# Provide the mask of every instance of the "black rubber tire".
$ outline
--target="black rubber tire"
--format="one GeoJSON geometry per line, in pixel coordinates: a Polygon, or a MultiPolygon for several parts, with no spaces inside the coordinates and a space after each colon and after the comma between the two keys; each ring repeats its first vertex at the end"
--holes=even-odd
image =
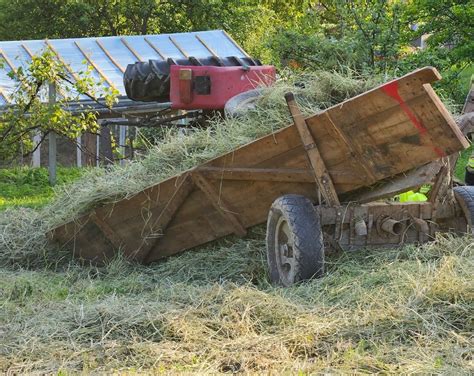
{"type": "Polygon", "coordinates": [[[167,102],[170,100],[170,65],[191,66],[261,66],[261,61],[247,57],[239,58],[233,56],[218,58],[211,56],[197,59],[198,58],[191,57],[184,59],[150,60],[147,62],[137,62],[127,66],[123,79],[127,97],[133,100],[146,102],[150,101],[167,102]]]}
{"type": "Polygon", "coordinates": [[[300,195],[286,195],[275,200],[270,209],[267,222],[266,244],[267,246],[267,259],[269,271],[269,277],[272,284],[284,286],[289,286],[296,283],[313,278],[318,278],[324,276],[324,248],[323,237],[319,215],[316,210],[311,201],[305,197],[300,195]],[[286,222],[292,237],[292,259],[294,258],[295,267],[292,276],[287,276],[282,272],[281,259],[279,252],[281,252],[280,246],[277,242],[278,223],[286,222]]]}
{"type": "Polygon", "coordinates": [[[156,101],[165,102],[169,101],[169,90],[170,86],[169,81],[169,66],[167,72],[161,74],[156,72],[153,68],[152,62],[136,62],[138,63],[128,65],[124,74],[124,84],[127,95],[130,99],[142,101],[156,101]]]}
{"type": "Polygon", "coordinates": [[[453,188],[454,195],[461,207],[465,215],[469,225],[471,228],[471,232],[474,224],[474,186],[458,186],[453,188]]]}
{"type": "Polygon", "coordinates": [[[249,109],[254,109],[256,102],[261,95],[263,91],[261,88],[257,88],[239,94],[231,98],[226,102],[224,110],[226,117],[240,117],[244,115],[249,109]]]}

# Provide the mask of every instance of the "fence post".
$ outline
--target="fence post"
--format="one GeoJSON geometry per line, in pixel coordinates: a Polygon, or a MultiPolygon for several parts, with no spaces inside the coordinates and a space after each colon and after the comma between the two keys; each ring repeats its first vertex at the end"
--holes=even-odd
{"type": "Polygon", "coordinates": [[[38,132],[33,136],[33,147],[37,149],[33,152],[32,159],[32,166],[36,168],[37,167],[41,167],[41,145],[38,144],[41,142],[41,134],[42,133],[38,132]]]}
{"type": "Polygon", "coordinates": [[[119,144],[122,157],[120,160],[120,165],[123,166],[125,165],[125,159],[126,149],[126,136],[127,126],[119,126],[119,144]]]}
{"type": "MultiPolygon", "coordinates": [[[[54,186],[56,184],[57,156],[57,141],[56,132],[50,131],[48,138],[48,163],[49,179],[50,185],[54,186]]],[[[56,87],[54,83],[48,83],[48,95],[49,105],[53,106],[56,101],[56,87]]]]}
{"type": "Polygon", "coordinates": [[[76,140],[77,145],[76,148],[76,153],[77,167],[82,167],[82,140],[81,135],[79,135],[76,140]]]}

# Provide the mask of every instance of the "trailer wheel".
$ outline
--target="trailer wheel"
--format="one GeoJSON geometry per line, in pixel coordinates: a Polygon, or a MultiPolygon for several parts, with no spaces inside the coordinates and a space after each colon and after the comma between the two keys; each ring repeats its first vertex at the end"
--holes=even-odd
{"type": "Polygon", "coordinates": [[[472,233],[474,229],[474,186],[458,186],[453,188],[454,194],[466,217],[469,226],[472,233]]]}
{"type": "Polygon", "coordinates": [[[289,286],[295,283],[315,277],[322,277],[324,272],[324,248],[322,232],[319,216],[310,200],[303,196],[297,195],[285,195],[274,201],[268,214],[266,239],[267,251],[267,260],[269,268],[269,276],[272,283],[278,285],[289,286]]]}
{"type": "Polygon", "coordinates": [[[249,110],[255,109],[257,100],[262,96],[263,91],[261,88],[257,88],[236,95],[228,100],[225,105],[224,112],[227,118],[235,117],[237,118],[243,116],[249,110]]]}

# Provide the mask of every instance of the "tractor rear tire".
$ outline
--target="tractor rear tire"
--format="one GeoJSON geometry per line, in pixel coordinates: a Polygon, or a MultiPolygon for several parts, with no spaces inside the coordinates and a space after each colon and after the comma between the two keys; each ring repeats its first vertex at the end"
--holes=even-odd
{"type": "Polygon", "coordinates": [[[300,195],[285,195],[274,201],[268,214],[266,239],[267,251],[267,259],[271,284],[283,286],[290,286],[296,283],[313,278],[318,278],[324,276],[324,250],[323,235],[319,215],[310,200],[300,195]]]}

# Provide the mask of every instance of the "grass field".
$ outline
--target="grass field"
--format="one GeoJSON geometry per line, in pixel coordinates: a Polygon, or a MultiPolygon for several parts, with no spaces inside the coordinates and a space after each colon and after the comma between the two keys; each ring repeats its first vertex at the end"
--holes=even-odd
{"type": "MultiPolygon", "coordinates": [[[[264,229],[259,227],[245,240],[227,239],[148,267],[130,264],[119,257],[101,268],[79,264],[67,258],[47,259],[41,267],[5,267],[0,270],[0,372],[21,373],[129,372],[134,373],[174,373],[193,372],[206,373],[261,372],[310,374],[315,373],[412,373],[469,374],[474,371],[472,334],[474,246],[471,238],[440,238],[435,242],[419,248],[407,246],[400,249],[367,251],[330,256],[325,278],[286,289],[270,287],[265,273],[264,229]]],[[[22,169],[3,173],[2,184],[10,183],[9,200],[3,205],[13,206],[24,203],[34,207],[43,204],[53,192],[45,185],[44,171],[32,172],[22,169]]],[[[75,172],[66,175],[68,180],[77,176],[75,172]]]]}
{"type": "MultiPolygon", "coordinates": [[[[22,207],[37,208],[46,204],[54,196],[54,190],[49,184],[47,168],[28,168],[0,169],[0,211],[12,207],[22,207]]],[[[59,167],[57,173],[57,182],[59,186],[73,181],[82,175],[85,170],[77,168],[63,168],[59,167]]]]}

